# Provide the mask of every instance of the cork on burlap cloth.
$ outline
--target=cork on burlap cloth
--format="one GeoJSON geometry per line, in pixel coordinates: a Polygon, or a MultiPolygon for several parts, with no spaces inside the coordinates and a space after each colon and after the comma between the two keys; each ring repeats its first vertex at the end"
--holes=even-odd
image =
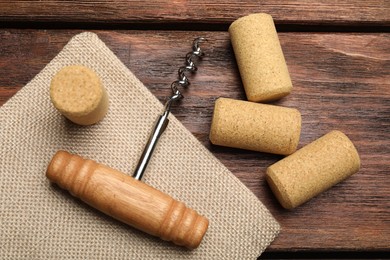
{"type": "Polygon", "coordinates": [[[210,226],[199,248],[191,251],[153,237],[119,222],[90,207],[49,182],[45,176],[46,167],[56,151],[62,149],[105,164],[129,174],[134,169],[153,125],[163,106],[148,90],[118,59],[94,33],[83,33],[75,36],[53,60],[30,82],[4,105],[0,109],[0,258],[5,259],[205,259],[256,259],[279,233],[279,225],[261,202],[228,170],[171,114],[168,127],[157,146],[144,177],[143,181],[185,203],[209,219],[210,226]],[[53,107],[49,98],[49,85],[52,77],[61,67],[71,64],[80,64],[90,67],[100,75],[110,98],[110,106],[107,116],[96,125],[85,127],[75,125],[64,119],[53,107]]]}

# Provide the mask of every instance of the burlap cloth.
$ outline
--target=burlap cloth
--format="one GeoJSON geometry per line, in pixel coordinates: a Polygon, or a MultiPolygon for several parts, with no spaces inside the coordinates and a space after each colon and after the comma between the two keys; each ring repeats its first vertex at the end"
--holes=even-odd
{"type": "Polygon", "coordinates": [[[45,170],[53,154],[60,149],[66,150],[108,165],[131,175],[157,116],[161,113],[163,106],[147,89],[117,58],[94,33],[83,33],[75,36],[53,60],[30,82],[4,105],[0,109],[0,258],[5,259],[174,259],[256,259],[279,233],[279,225],[260,201],[206,149],[191,134],[174,116],[170,115],[170,123],[158,145],[143,180],[150,185],[167,193],[196,210],[210,220],[209,230],[198,249],[190,251],[153,237],[119,222],[95,210],[49,182],[45,176],[45,170]],[[52,77],[61,67],[72,64],[83,64],[93,69],[101,76],[110,98],[109,112],[100,123],[87,127],[77,126],[64,119],[53,107],[49,99],[49,84],[52,77]]]}

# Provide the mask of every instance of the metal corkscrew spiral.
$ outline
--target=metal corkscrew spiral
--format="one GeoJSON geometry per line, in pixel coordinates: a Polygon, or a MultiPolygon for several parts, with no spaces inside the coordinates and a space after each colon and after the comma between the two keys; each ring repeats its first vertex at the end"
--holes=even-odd
{"type": "Polygon", "coordinates": [[[193,73],[197,71],[197,68],[194,61],[194,58],[200,58],[204,56],[204,52],[201,49],[199,45],[202,42],[207,40],[203,37],[199,37],[193,40],[192,51],[186,54],[186,65],[179,68],[178,73],[179,80],[173,81],[171,85],[172,95],[166,103],[165,109],[169,111],[173,101],[177,101],[183,98],[183,96],[180,91],[178,87],[186,87],[190,85],[189,80],[185,73],[189,72],[193,73]]]}
{"type": "Polygon", "coordinates": [[[178,80],[172,82],[171,86],[172,94],[169,98],[165,105],[164,111],[162,115],[160,115],[156,123],[142,154],[135,170],[133,174],[133,177],[138,180],[142,180],[141,179],[157,143],[159,138],[166,128],[169,122],[168,117],[171,107],[172,103],[179,100],[183,98],[183,96],[178,87],[186,87],[190,85],[189,79],[186,75],[186,71],[193,73],[198,70],[194,62],[194,58],[201,58],[204,54],[199,45],[202,42],[207,40],[203,37],[199,37],[193,40],[192,51],[186,54],[186,62],[185,66],[180,67],[178,71],[178,80]]]}

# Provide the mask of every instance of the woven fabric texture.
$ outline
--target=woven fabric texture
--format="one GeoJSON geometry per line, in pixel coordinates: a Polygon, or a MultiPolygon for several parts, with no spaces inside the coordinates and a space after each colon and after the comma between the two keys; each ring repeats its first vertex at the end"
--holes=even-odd
{"type": "Polygon", "coordinates": [[[199,248],[188,250],[151,236],[119,222],[90,207],[49,182],[45,176],[46,168],[51,158],[57,150],[65,150],[102,163],[126,173],[131,173],[135,167],[153,125],[163,106],[147,89],[118,59],[95,34],[86,32],[75,36],[53,60],[31,81],[4,105],[0,109],[0,258],[5,259],[254,259],[259,256],[278,234],[280,226],[260,201],[230,172],[171,114],[168,127],[157,146],[143,179],[147,183],[181,201],[209,219],[210,226],[199,248]],[[80,64],[90,67],[99,74],[108,93],[110,101],[109,111],[105,118],[96,125],[85,127],[70,123],[53,108],[49,96],[49,85],[52,77],[62,66],[80,64]]]}

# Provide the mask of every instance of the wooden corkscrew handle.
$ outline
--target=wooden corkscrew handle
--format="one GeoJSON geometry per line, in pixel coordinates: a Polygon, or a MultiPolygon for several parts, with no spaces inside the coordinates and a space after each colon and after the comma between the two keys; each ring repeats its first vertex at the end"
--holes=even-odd
{"type": "Polygon", "coordinates": [[[91,206],[129,225],[160,238],[191,249],[198,247],[208,227],[208,220],[193,210],[186,207],[184,203],[175,200],[168,195],[160,191],[121,172],[91,160],[84,159],[78,155],[74,155],[64,151],[58,151],[53,157],[47,169],[46,175],[49,180],[57,184],[62,188],[67,190],[74,196],[79,198],[91,206]]]}

